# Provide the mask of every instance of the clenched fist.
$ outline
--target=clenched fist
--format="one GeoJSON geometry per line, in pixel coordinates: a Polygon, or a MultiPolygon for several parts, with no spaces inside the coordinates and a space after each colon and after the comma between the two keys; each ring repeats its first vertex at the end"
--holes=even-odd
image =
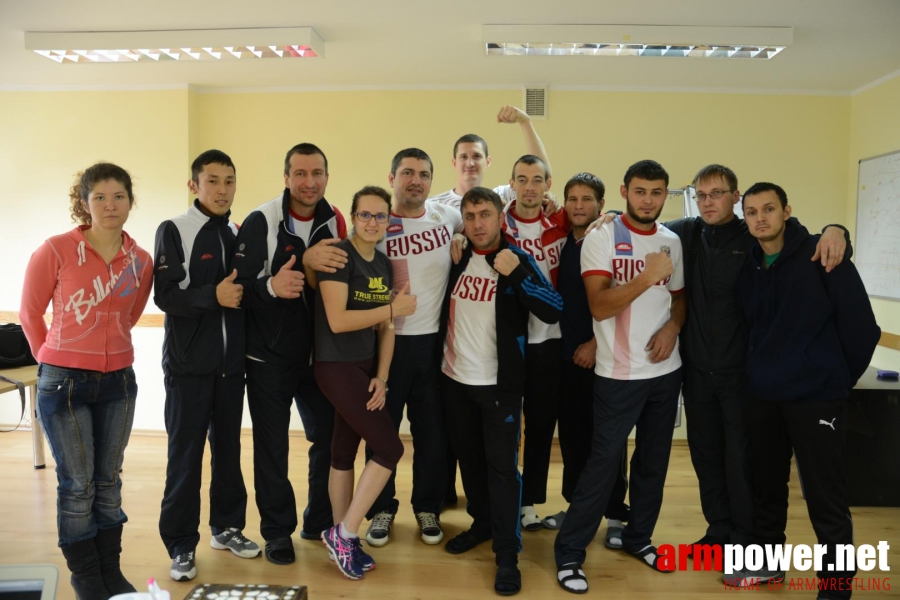
{"type": "Polygon", "coordinates": [[[505,276],[508,276],[519,266],[520,262],[516,255],[509,249],[504,249],[497,254],[495,258],[493,268],[499,273],[505,276]]]}
{"type": "Polygon", "coordinates": [[[648,253],[645,257],[645,264],[644,273],[651,278],[653,282],[658,282],[662,281],[674,273],[674,266],[668,254],[664,252],[656,252],[654,253],[648,253]]]}

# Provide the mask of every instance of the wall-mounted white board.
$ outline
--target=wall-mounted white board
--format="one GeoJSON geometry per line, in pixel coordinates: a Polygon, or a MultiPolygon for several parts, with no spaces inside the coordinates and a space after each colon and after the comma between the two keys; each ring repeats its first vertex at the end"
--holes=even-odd
{"type": "Polygon", "coordinates": [[[900,300],[900,151],[860,160],[859,170],[856,233],[854,239],[854,261],[870,296],[900,300]]]}

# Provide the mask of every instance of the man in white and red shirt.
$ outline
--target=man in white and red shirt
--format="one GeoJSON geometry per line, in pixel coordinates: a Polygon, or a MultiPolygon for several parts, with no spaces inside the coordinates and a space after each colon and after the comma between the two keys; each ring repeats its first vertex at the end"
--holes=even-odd
{"type": "Polygon", "coordinates": [[[658,550],[650,543],[661,506],[681,382],[681,359],[675,346],[685,315],[682,249],[679,237],[656,222],[667,197],[668,175],[658,162],[643,160],[629,167],[620,191],[627,204],[626,214],[588,234],[582,247],[581,267],[594,324],[597,349],[595,372],[594,429],[591,456],[581,476],[555,545],[558,581],[565,590],[581,594],[588,589],[582,566],[586,549],[596,534],[620,467],[622,447],[633,427],[637,425],[636,444],[632,460],[630,520],[622,535],[622,549],[660,571],[658,550]]]}
{"type": "MultiPolygon", "coordinates": [[[[454,145],[452,165],[457,176],[456,187],[428,199],[432,201],[459,209],[462,196],[473,187],[481,186],[486,172],[492,162],[486,141],[476,134],[466,134],[458,139],[454,145]]],[[[509,105],[501,107],[496,119],[500,123],[512,124],[516,123],[520,125],[526,144],[526,153],[538,156],[549,166],[549,161],[543,144],[534,127],[530,117],[519,108],[509,105]]],[[[515,194],[510,185],[501,185],[492,189],[500,196],[502,202],[506,204],[515,198],[515,194]]]]}
{"type": "MultiPolygon", "coordinates": [[[[524,406],[525,430],[521,524],[528,531],[540,530],[544,525],[536,513],[533,505],[545,503],[551,449],[557,418],[561,363],[561,332],[558,324],[546,324],[531,314],[528,326],[528,342],[525,349],[526,371],[524,406]]],[[[561,209],[549,216],[543,215],[542,199],[552,183],[547,165],[535,155],[524,155],[514,163],[510,184],[517,197],[505,207],[502,230],[507,240],[532,256],[542,273],[556,288],[561,252],[570,228],[566,212],[561,209]]],[[[549,527],[558,528],[558,516],[545,521],[549,527]]]]}
{"type": "Polygon", "coordinates": [[[519,592],[522,583],[517,558],[521,545],[518,518],[521,489],[516,450],[520,432],[521,399],[525,380],[524,346],[528,335],[527,319],[532,313],[546,323],[558,322],[563,301],[541,272],[530,255],[507,241],[500,232],[503,204],[496,192],[477,186],[465,194],[461,208],[469,245],[458,264],[452,266],[441,313],[442,369],[440,385],[451,446],[458,458],[467,501],[467,512],[474,519],[470,528],[446,543],[446,550],[454,555],[465,552],[491,538],[497,568],[494,590],[503,596],[519,592]]]}
{"type": "MultiPolygon", "coordinates": [[[[451,262],[450,245],[453,234],[463,232],[462,217],[457,209],[427,201],[431,187],[433,164],[429,156],[419,148],[406,148],[393,157],[389,179],[395,196],[385,238],[376,247],[391,260],[394,288],[402,289],[408,282],[410,293],[417,295],[417,309],[414,315],[394,318],[395,342],[386,406],[395,426],[399,430],[405,406],[410,424],[414,447],[412,504],[419,526],[421,539],[427,544],[436,544],[443,540],[443,530],[438,516],[445,498],[447,483],[447,439],[438,387],[438,370],[434,360],[439,345],[438,336],[440,310],[447,284],[451,262]]],[[[394,482],[394,474],[373,504],[367,516],[371,521],[366,537],[369,545],[382,546],[388,542],[392,524],[399,507],[394,482]]]]}

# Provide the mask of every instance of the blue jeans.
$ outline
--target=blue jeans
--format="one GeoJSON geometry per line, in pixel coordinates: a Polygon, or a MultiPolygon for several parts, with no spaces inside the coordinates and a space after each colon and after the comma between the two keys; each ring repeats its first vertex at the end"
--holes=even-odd
{"type": "Polygon", "coordinates": [[[58,367],[42,363],[39,368],[37,413],[57,465],[58,493],[58,534],[60,547],[95,537],[98,529],[107,529],[123,524],[128,519],[121,508],[121,481],[119,474],[132,427],[137,387],[134,372],[131,367],[108,373],[58,367]]]}

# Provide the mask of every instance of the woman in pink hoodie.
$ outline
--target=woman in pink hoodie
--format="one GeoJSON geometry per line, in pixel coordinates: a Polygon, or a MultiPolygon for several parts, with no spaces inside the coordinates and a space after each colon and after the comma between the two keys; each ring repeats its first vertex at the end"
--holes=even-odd
{"type": "Polygon", "coordinates": [[[67,233],[49,238],[32,256],[26,271],[19,317],[39,367],[37,410],[57,466],[59,544],[72,574],[71,581],[79,600],[105,600],[112,595],[135,590],[119,570],[122,527],[127,518],[121,507],[121,481],[119,473],[132,426],[137,386],[132,366],[134,355],[130,332],[143,311],[151,291],[153,269],[151,257],[122,230],[134,202],[131,178],[123,168],[107,163],[97,163],[82,173],[71,191],[71,214],[79,225],[67,233]],[[48,328],[43,316],[52,301],[52,320],[48,328]]]}

